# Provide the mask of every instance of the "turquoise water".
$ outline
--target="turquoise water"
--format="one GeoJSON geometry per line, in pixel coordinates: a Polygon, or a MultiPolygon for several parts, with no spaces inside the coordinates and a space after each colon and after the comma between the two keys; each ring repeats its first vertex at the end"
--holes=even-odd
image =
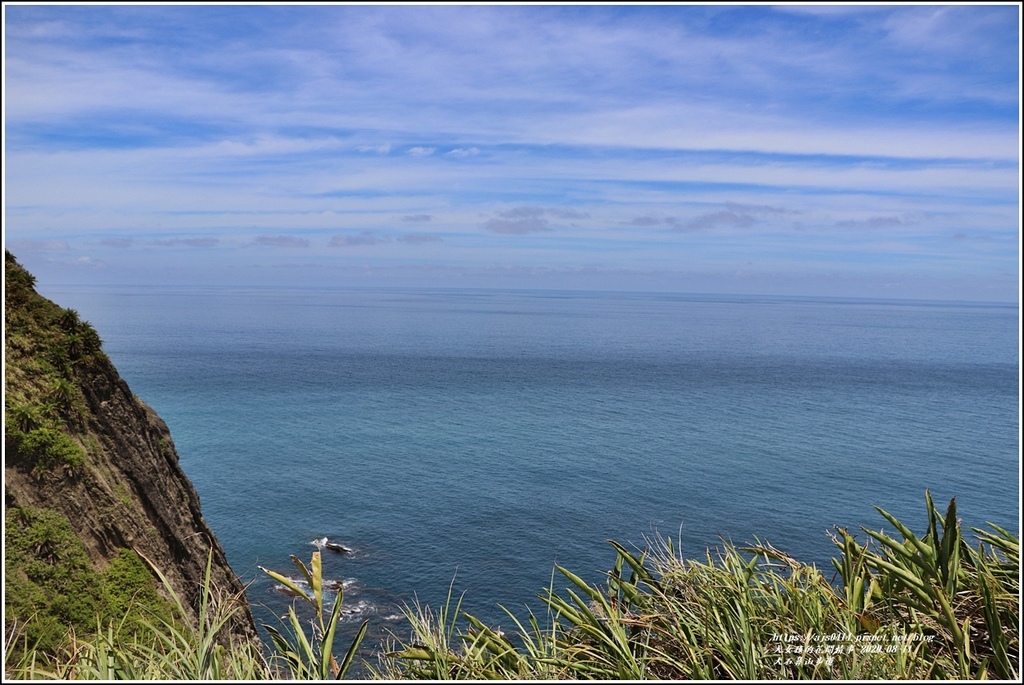
{"type": "Polygon", "coordinates": [[[370,617],[374,639],[400,626],[397,607],[414,599],[440,606],[452,582],[466,609],[495,624],[510,625],[497,604],[519,610],[550,584],[556,562],[596,582],[615,559],[606,539],[639,545],[656,533],[677,539],[686,555],[700,557],[722,537],[742,544],[759,537],[805,560],[825,565],[833,552],[826,532],[834,526],[882,528],[875,504],[922,529],[926,487],[943,507],[954,495],[968,526],[992,521],[1017,531],[1019,515],[1019,346],[1017,305],[525,291],[331,291],[327,290],[44,288],[42,293],[94,323],[122,376],[169,424],[185,469],[200,494],[203,510],[237,573],[247,581],[261,621],[274,621],[289,601],[256,566],[289,572],[289,553],[307,560],[321,535],[353,548],[351,555],[324,554],[327,575],[347,584],[348,626],[370,617]]]}

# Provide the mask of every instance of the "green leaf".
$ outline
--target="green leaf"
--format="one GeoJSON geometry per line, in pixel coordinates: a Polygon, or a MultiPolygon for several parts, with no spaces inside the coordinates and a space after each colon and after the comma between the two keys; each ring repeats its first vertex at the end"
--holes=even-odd
{"type": "Polygon", "coordinates": [[[311,560],[311,572],[309,576],[311,587],[313,591],[318,620],[319,620],[323,629],[323,593],[321,555],[320,550],[313,552],[311,560]]]}
{"type": "Polygon", "coordinates": [[[260,570],[293,592],[300,596],[308,598],[308,594],[290,579],[283,575],[260,566],[257,566],[260,570]]]}
{"type": "Polygon", "coordinates": [[[411,660],[431,661],[435,659],[435,653],[430,649],[423,647],[410,647],[403,650],[395,652],[390,652],[386,653],[387,657],[411,660]]]}
{"type": "Polygon", "coordinates": [[[362,624],[356,636],[352,642],[344,658],[341,663],[336,679],[340,680],[344,678],[352,663],[357,652],[359,646],[364,638],[368,628],[369,620],[367,619],[362,624]]]}
{"type": "Polygon", "coordinates": [[[945,587],[948,596],[951,598],[957,593],[958,573],[960,566],[960,552],[961,540],[960,529],[956,516],[956,502],[954,497],[950,502],[943,525],[943,533],[939,555],[939,567],[940,577],[945,587]]]}
{"type": "Polygon", "coordinates": [[[937,575],[935,564],[937,555],[936,548],[923,542],[904,524],[895,517],[879,507],[874,508],[889,521],[919,553],[915,554],[909,551],[906,546],[883,534],[877,534],[870,531],[865,531],[870,535],[891,548],[899,551],[901,555],[911,562],[925,570],[932,578],[937,575]]]}
{"type": "MultiPolygon", "coordinates": [[[[311,589],[313,586],[313,577],[309,569],[305,566],[303,562],[294,555],[289,555],[289,557],[293,563],[305,579],[311,589]]],[[[306,593],[304,592],[300,595],[312,603],[315,601],[306,593]]]]}
{"type": "Polygon", "coordinates": [[[650,572],[644,565],[643,555],[638,559],[621,545],[615,541],[611,540],[609,542],[617,552],[620,559],[626,562],[642,581],[649,583],[655,582],[653,577],[650,572]]]}

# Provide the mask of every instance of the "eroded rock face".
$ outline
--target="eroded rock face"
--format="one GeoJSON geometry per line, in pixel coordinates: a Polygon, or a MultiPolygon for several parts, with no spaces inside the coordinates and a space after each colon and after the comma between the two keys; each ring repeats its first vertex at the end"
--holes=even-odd
{"type": "MultiPolygon", "coordinates": [[[[132,549],[159,567],[181,598],[196,609],[210,553],[212,584],[223,593],[244,596],[244,587],[227,562],[223,549],[204,519],[196,491],[180,467],[168,427],[150,407],[134,396],[95,340],[95,350],[81,342],[92,328],[34,291],[32,277],[8,254],[5,265],[7,334],[5,338],[5,507],[19,506],[57,511],[69,521],[98,571],[124,548],[132,549]],[[24,436],[40,425],[65,433],[81,448],[83,458],[42,465],[39,450],[32,451],[24,436]]],[[[231,632],[247,640],[256,640],[255,626],[247,605],[238,615],[231,632]]]]}

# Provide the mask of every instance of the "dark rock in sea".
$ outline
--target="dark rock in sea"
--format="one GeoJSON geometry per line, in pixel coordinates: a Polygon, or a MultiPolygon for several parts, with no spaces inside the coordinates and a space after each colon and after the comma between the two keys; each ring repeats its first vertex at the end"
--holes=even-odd
{"type": "Polygon", "coordinates": [[[335,542],[328,541],[324,545],[325,548],[334,552],[344,554],[348,554],[353,551],[349,548],[335,542]]]}

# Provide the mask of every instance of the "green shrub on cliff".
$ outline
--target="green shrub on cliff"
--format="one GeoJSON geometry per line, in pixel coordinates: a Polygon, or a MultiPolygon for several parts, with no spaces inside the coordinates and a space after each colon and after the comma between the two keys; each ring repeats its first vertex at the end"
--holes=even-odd
{"type": "MultiPolygon", "coordinates": [[[[193,623],[174,618],[185,614],[185,604],[158,569],[154,569],[176,609],[174,616],[149,609],[143,611],[137,623],[147,630],[132,630],[130,621],[112,616],[95,618],[96,629],[82,635],[70,629],[59,644],[48,653],[37,647],[24,650],[15,649],[20,635],[6,645],[6,678],[81,680],[198,680],[343,679],[353,661],[367,623],[340,659],[335,654],[334,637],[341,614],[343,595],[339,589],[328,613],[319,553],[315,552],[309,566],[292,557],[308,581],[309,593],[286,577],[264,569],[268,575],[287,585],[315,610],[310,632],[291,608],[284,633],[269,625],[275,649],[268,660],[254,643],[239,640],[225,628],[244,607],[243,597],[220,594],[211,582],[212,555],[208,557],[206,575],[200,594],[197,621],[193,623]]],[[[150,595],[143,573],[150,573],[135,554],[122,554],[106,574],[105,583],[109,607],[127,607],[130,612],[150,595]]]]}
{"type": "Polygon", "coordinates": [[[74,533],[68,521],[54,511],[11,506],[6,512],[5,529],[5,581],[6,587],[5,626],[18,625],[22,649],[26,645],[41,653],[53,654],[64,641],[69,629],[77,634],[86,635],[96,630],[97,622],[120,621],[126,631],[146,631],[146,622],[155,617],[171,617],[173,608],[159,593],[154,575],[134,552],[123,548],[102,573],[94,569],[80,539],[74,533]]]}
{"type": "Polygon", "coordinates": [[[23,642],[22,628],[16,624],[9,634],[5,649],[5,679],[133,681],[164,680],[266,680],[275,676],[257,645],[227,630],[227,626],[244,607],[241,597],[220,595],[211,582],[212,553],[208,558],[205,579],[201,587],[197,620],[193,622],[180,619],[187,613],[184,602],[159,570],[153,569],[171,600],[155,608],[145,606],[147,597],[153,599],[141,573],[150,574],[137,555],[120,555],[105,578],[105,591],[112,606],[128,607],[129,616],[95,616],[92,630],[82,633],[68,629],[59,644],[49,653],[36,648],[18,649],[19,642],[23,642]]]}
{"type": "Polygon", "coordinates": [[[155,617],[162,620],[172,619],[174,615],[172,605],[159,594],[153,573],[133,550],[121,549],[117,556],[113,558],[103,575],[102,595],[105,614],[112,618],[120,618],[126,622],[130,629],[138,630],[155,617]]]}
{"type": "Polygon", "coordinates": [[[5,625],[15,621],[21,625],[24,637],[30,645],[37,645],[42,652],[53,652],[69,627],[81,631],[92,630],[103,605],[101,576],[93,570],[86,552],[67,520],[52,511],[13,507],[7,510],[5,524],[5,578],[6,590],[5,625]]]}
{"type": "Polygon", "coordinates": [[[67,519],[52,511],[11,506],[7,509],[4,532],[4,572],[6,588],[5,626],[17,625],[22,646],[32,645],[40,652],[52,654],[71,630],[83,636],[95,631],[97,622],[116,619],[129,631],[145,631],[145,623],[155,616],[172,616],[172,606],[159,594],[153,573],[132,550],[122,550],[102,573],[94,569],[86,552],[67,519]]]}
{"type": "Polygon", "coordinates": [[[71,468],[81,465],[85,458],[85,451],[72,437],[60,430],[45,426],[39,426],[25,433],[13,432],[11,436],[19,454],[33,465],[33,469],[40,472],[48,471],[59,465],[65,465],[71,468]]]}
{"type": "Polygon", "coordinates": [[[86,459],[86,453],[73,437],[79,433],[85,402],[79,382],[79,369],[95,356],[102,355],[100,338],[90,324],[81,320],[76,310],[62,308],[35,293],[33,289],[35,279],[6,251],[5,258],[5,433],[12,441],[16,454],[8,457],[13,461],[24,458],[37,473],[46,473],[58,467],[76,468],[86,459]]]}

